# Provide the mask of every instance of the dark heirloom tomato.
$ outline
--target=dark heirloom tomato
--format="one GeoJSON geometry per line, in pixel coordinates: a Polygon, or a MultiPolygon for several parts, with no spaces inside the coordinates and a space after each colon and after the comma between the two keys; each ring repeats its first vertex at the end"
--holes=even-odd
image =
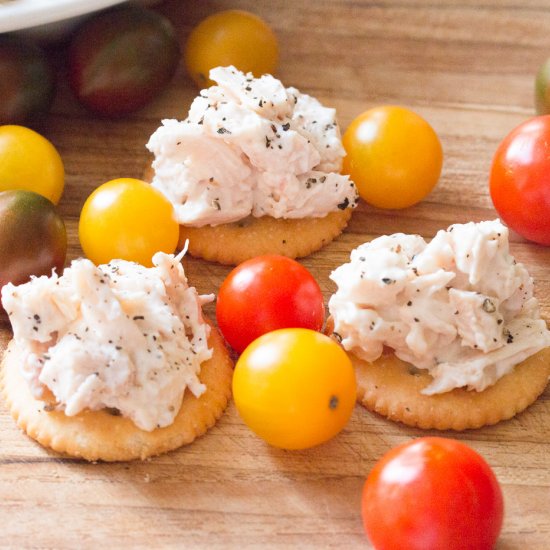
{"type": "Polygon", "coordinates": [[[180,59],[179,43],[174,28],[168,19],[156,12],[136,7],[126,7],[101,14],[88,21],[76,32],[69,49],[69,79],[71,87],[77,98],[86,108],[102,116],[115,117],[126,115],[142,107],[155,97],[172,78],[180,59]]]}
{"type": "Polygon", "coordinates": [[[491,468],[479,454],[466,445],[456,440],[438,437],[424,437],[406,443],[392,449],[377,462],[367,478],[362,495],[362,514],[365,531],[376,550],[491,550],[495,545],[501,529],[503,518],[503,496],[497,480],[491,468]]]}
{"type": "Polygon", "coordinates": [[[52,268],[56,268],[59,273],[65,264],[67,245],[67,240],[65,227],[52,202],[43,196],[33,192],[24,190],[11,190],[0,193],[0,287],[9,282],[16,284],[25,282],[33,275],[51,275],[52,268]]]}
{"type": "Polygon", "coordinates": [[[550,114],[529,119],[510,132],[500,144],[494,156],[490,176],[490,193],[495,208],[505,223],[512,229],[527,239],[543,245],[550,245],[550,114]]]}
{"type": "Polygon", "coordinates": [[[42,50],[33,44],[13,36],[0,36],[0,124],[28,123],[38,115],[47,112],[52,102],[54,94],[54,77],[53,72],[42,50]]]}

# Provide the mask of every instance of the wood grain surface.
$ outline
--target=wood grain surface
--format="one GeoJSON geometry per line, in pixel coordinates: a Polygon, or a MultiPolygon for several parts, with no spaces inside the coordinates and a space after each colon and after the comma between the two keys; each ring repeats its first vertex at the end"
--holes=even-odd
{"type": "MultiPolygon", "coordinates": [[[[488,170],[497,144],[515,126],[533,114],[534,73],[550,51],[550,8],[546,0],[421,0],[211,1],[172,0],[156,7],[174,21],[183,45],[191,28],[206,15],[225,8],[247,8],[263,16],[278,34],[281,51],[278,78],[336,108],[342,129],[363,110],[381,104],[400,104],[411,108],[429,120],[440,136],[446,156],[441,179],[433,193],[420,205],[399,212],[379,210],[360,204],[347,230],[339,239],[302,262],[315,274],[327,298],[333,289],[327,277],[332,269],[347,260],[350,249],[375,236],[398,231],[418,233],[428,238],[452,223],[496,218],[488,193],[488,170]]],[[[363,481],[377,459],[393,446],[426,433],[386,421],[357,406],[348,427],[330,443],[307,451],[289,452],[270,448],[247,430],[232,404],[215,427],[191,446],[149,461],[123,464],[89,464],[51,454],[19,432],[2,403],[0,413],[0,547],[13,548],[227,548],[269,547],[338,548],[369,547],[360,520],[360,498],[363,481]]],[[[140,177],[148,158],[144,145],[162,118],[184,118],[196,91],[181,66],[167,91],[150,106],[125,120],[107,121],[90,116],[77,105],[65,85],[62,48],[54,48],[61,83],[53,109],[41,130],[59,148],[67,168],[66,189],[59,207],[69,229],[70,259],[81,255],[77,235],[78,214],[85,199],[96,186],[114,177],[140,177]]],[[[550,548],[550,393],[549,389],[528,411],[501,425],[460,434],[443,433],[466,442],[488,459],[503,488],[506,508],[499,550],[550,548]]],[[[550,321],[550,250],[513,237],[512,252],[531,269],[544,317],[550,321]]],[[[188,258],[185,263],[189,279],[202,292],[216,292],[229,268],[188,258]]],[[[2,324],[0,334],[2,349],[11,335],[8,324],[2,324]]]]}

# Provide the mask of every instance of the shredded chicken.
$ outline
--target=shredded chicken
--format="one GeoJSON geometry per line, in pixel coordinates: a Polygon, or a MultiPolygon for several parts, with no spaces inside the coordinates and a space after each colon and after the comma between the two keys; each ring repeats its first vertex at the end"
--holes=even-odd
{"type": "Polygon", "coordinates": [[[114,408],[131,419],[140,428],[148,431],[171,424],[179,410],[186,388],[199,397],[206,389],[198,379],[201,363],[212,356],[207,344],[210,327],[202,317],[201,306],[213,296],[199,296],[194,288],[188,286],[180,258],[158,252],[153,259],[154,267],[149,268],[119,259],[97,267],[87,259],[74,260],[61,276],[40,277],[18,286],[7,284],[2,289],[2,303],[10,318],[17,346],[24,353],[23,372],[35,397],[42,398],[47,387],[53,394],[57,402],[56,408],[71,417],[86,409],[114,408]]]}
{"type": "Polygon", "coordinates": [[[399,358],[423,369],[427,369],[435,380],[422,392],[427,394],[442,393],[457,387],[464,387],[481,391],[512,370],[515,365],[550,344],[550,332],[540,314],[537,300],[533,295],[533,282],[525,267],[509,254],[508,230],[499,220],[478,223],[456,224],[439,232],[429,244],[419,235],[396,234],[381,237],[360,246],[351,253],[351,261],[332,271],[331,278],[339,287],[329,302],[329,310],[335,322],[335,332],[341,337],[343,347],[365,360],[374,361],[380,356],[385,345],[391,347],[399,358]]]}
{"type": "Polygon", "coordinates": [[[356,187],[347,176],[339,174],[344,153],[334,109],[324,107],[315,99],[292,88],[285,89],[280,81],[269,75],[256,79],[250,74],[244,74],[232,67],[225,68],[217,67],[209,75],[218,84],[201,92],[191,105],[188,118],[183,121],[165,120],[150,138],[147,147],[155,156],[153,186],[160,190],[173,203],[179,223],[194,226],[215,225],[237,221],[250,215],[283,218],[323,217],[333,210],[355,207],[358,199],[356,187]]]}

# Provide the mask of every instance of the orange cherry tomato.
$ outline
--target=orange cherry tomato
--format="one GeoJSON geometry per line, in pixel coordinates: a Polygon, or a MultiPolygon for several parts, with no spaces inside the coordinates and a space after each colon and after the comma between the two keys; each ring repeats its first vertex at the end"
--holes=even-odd
{"type": "Polygon", "coordinates": [[[443,161],[443,153],[440,141],[434,130],[422,117],[407,109],[397,106],[382,106],[366,111],[353,120],[343,136],[343,144],[347,154],[344,160],[343,172],[349,175],[356,185],[360,196],[368,203],[379,208],[398,209],[409,207],[424,199],[431,191],[439,179],[443,161]]]}
{"type": "Polygon", "coordinates": [[[228,10],[211,15],[199,23],[192,31],[186,44],[184,56],[187,69],[190,76],[200,89],[214,84],[209,78],[209,71],[213,68],[220,66],[234,66],[242,72],[252,72],[256,78],[266,73],[273,73],[277,65],[278,57],[278,46],[276,36],[266,22],[252,13],[240,10],[228,10]]]}
{"type": "Polygon", "coordinates": [[[239,414],[250,429],[271,445],[287,449],[304,449],[320,444],[332,438],[342,430],[351,416],[356,398],[356,385],[354,369],[348,356],[338,344],[319,332],[301,328],[286,328],[264,334],[249,345],[236,363],[233,380],[233,396],[239,414]]]}
{"type": "Polygon", "coordinates": [[[0,126],[0,191],[16,189],[23,189],[41,194],[55,204],[59,203],[64,187],[64,165],[58,152],[51,142],[38,133],[26,127],[15,125],[0,126]]]}
{"type": "Polygon", "coordinates": [[[79,223],[79,237],[82,248],[87,257],[96,264],[103,264],[115,259],[122,259],[139,263],[145,266],[152,266],[152,256],[158,251],[173,253],[178,243],[179,229],[171,203],[158,191],[144,181],[128,178],[121,178],[107,182],[96,189],[87,199],[81,212],[79,223]]]}

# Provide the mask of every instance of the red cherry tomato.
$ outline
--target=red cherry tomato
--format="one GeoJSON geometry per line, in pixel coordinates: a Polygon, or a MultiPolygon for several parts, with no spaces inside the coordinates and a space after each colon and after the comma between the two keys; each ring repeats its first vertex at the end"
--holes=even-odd
{"type": "Polygon", "coordinates": [[[322,328],[324,317],[324,308],[323,297],[319,286],[307,269],[294,260],[283,256],[273,255],[262,255],[244,262],[231,271],[220,287],[216,309],[218,325],[227,341],[236,351],[241,352],[254,340],[265,333],[282,328],[307,328],[318,331],[322,328]]]}
{"type": "Polygon", "coordinates": [[[491,469],[482,457],[466,445],[455,440],[436,437],[424,437],[399,446],[388,452],[375,466],[365,482],[362,497],[362,513],[364,526],[369,539],[377,550],[489,550],[493,548],[499,535],[503,518],[503,499],[501,489],[491,469]]]}
{"type": "Polygon", "coordinates": [[[490,175],[490,193],[494,206],[505,223],[512,229],[527,239],[545,245],[550,245],[550,115],[531,118],[517,127],[501,142],[495,154],[490,175]]]}

